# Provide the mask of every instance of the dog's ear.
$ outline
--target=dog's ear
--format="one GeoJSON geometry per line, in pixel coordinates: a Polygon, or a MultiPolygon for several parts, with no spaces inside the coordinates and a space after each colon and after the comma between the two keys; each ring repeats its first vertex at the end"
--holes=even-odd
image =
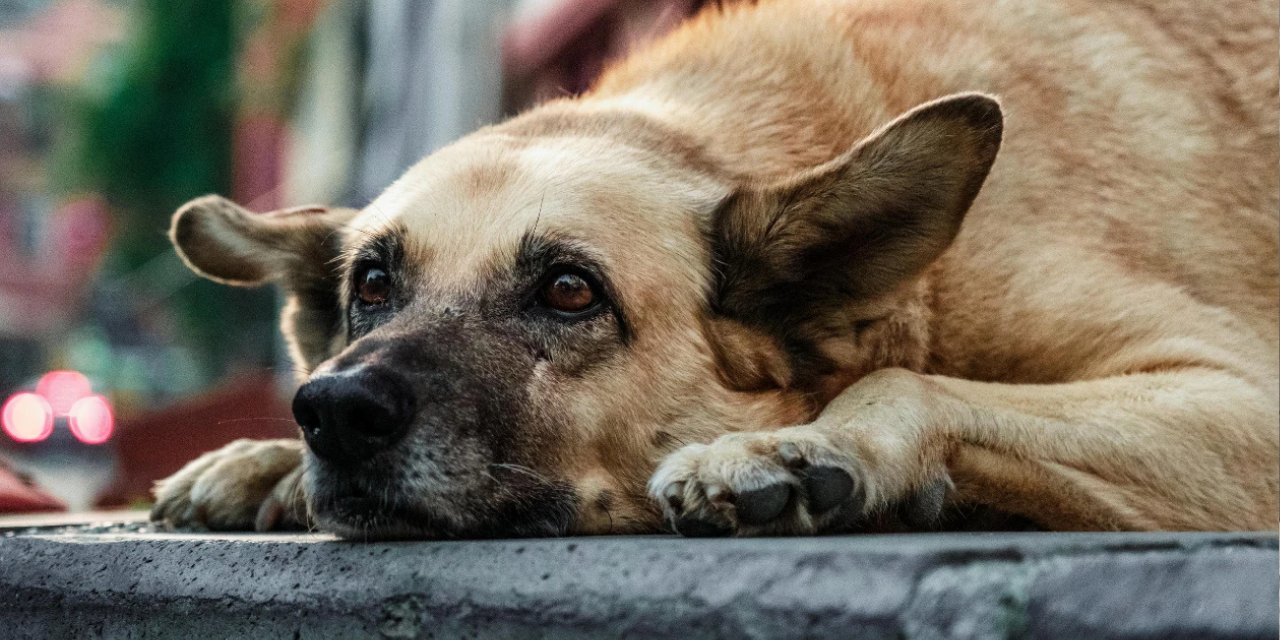
{"type": "Polygon", "coordinates": [[[306,206],[259,214],[253,213],[220,196],[210,195],[190,201],[178,210],[171,221],[170,237],[179,254],[192,269],[204,277],[226,284],[245,286],[254,286],[270,282],[279,282],[288,286],[288,280],[297,277],[299,269],[305,271],[334,257],[339,249],[338,230],[355,216],[356,210],[315,206],[306,206]]]}
{"type": "Polygon", "coordinates": [[[299,207],[262,214],[252,213],[221,196],[211,195],[192,200],[179,209],[171,222],[170,237],[178,253],[194,271],[207,278],[230,285],[254,286],[272,282],[285,289],[288,299],[282,318],[282,325],[298,365],[308,371],[327,358],[333,334],[341,324],[338,297],[340,278],[333,260],[341,249],[341,230],[358,212],[352,209],[315,206],[299,207]]]}
{"type": "Polygon", "coordinates": [[[853,300],[870,300],[895,290],[918,275],[951,244],[994,161],[1001,142],[1003,119],[998,101],[982,94],[959,94],[924,104],[899,117],[830,162],[773,185],[749,185],[728,198],[715,215],[713,239],[718,278],[713,304],[717,314],[785,336],[797,323],[846,305],[853,300]]]}

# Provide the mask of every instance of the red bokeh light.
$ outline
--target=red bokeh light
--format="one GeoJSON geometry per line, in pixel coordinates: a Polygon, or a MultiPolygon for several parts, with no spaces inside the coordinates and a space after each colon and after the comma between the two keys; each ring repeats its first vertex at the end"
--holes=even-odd
{"type": "Polygon", "coordinates": [[[99,395],[90,395],[79,400],[71,407],[68,421],[70,429],[77,439],[86,444],[101,444],[110,438],[114,427],[114,418],[110,405],[105,398],[99,395]]]}
{"type": "Polygon", "coordinates": [[[36,393],[44,397],[52,408],[55,416],[64,416],[69,415],[72,407],[77,401],[90,395],[92,391],[89,380],[82,374],[76,371],[61,370],[50,372],[41,377],[36,386],[36,393]]]}
{"type": "Polygon", "coordinates": [[[7,434],[18,442],[36,442],[44,440],[52,433],[54,422],[54,413],[48,401],[37,393],[24,392],[13,395],[0,410],[0,423],[7,434]]]}

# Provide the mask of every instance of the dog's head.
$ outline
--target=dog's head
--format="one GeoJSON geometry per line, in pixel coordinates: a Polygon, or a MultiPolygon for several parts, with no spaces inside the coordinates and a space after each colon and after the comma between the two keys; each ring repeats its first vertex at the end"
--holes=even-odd
{"type": "Polygon", "coordinates": [[[1001,110],[991,98],[970,94],[932,102],[901,116],[832,161],[781,181],[764,183],[728,174],[686,134],[640,113],[555,104],[468,137],[422,161],[363,211],[309,207],[256,216],[217,196],[192,201],[176,214],[171,237],[192,269],[230,284],[279,283],[289,296],[282,323],[297,363],[308,373],[293,405],[309,447],[306,487],[314,516],[328,529],[353,537],[475,536],[654,531],[661,526],[660,512],[645,496],[646,477],[668,451],[734,430],[770,428],[809,420],[834,394],[863,372],[924,356],[909,344],[920,335],[913,281],[950,245],[1000,146],[1001,110]]]}

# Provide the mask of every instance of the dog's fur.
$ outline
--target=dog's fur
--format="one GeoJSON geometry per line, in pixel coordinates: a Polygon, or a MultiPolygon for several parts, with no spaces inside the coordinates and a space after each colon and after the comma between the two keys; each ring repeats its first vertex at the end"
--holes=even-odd
{"type": "Polygon", "coordinates": [[[896,522],[956,525],[974,504],[1054,529],[1269,529],[1277,527],[1280,465],[1280,141],[1276,0],[796,0],[706,10],[672,35],[609,70],[589,95],[545,104],[500,125],[482,129],[421,162],[363,211],[305,209],[258,217],[214,196],[193,201],[174,216],[173,240],[194,270],[232,284],[280,283],[291,296],[282,324],[298,364],[314,377],[371,363],[403,371],[429,400],[406,439],[360,468],[340,470],[302,451],[298,442],[240,443],[202,458],[158,486],[155,517],[222,528],[270,527],[308,519],[297,499],[306,494],[314,522],[345,536],[432,536],[652,532],[671,522],[681,533],[792,534],[896,522]],[[596,273],[611,303],[589,319],[567,323],[522,303],[547,269],[567,262],[596,273]],[[352,269],[367,260],[390,266],[397,291],[390,310],[372,319],[352,306],[352,269]]]}

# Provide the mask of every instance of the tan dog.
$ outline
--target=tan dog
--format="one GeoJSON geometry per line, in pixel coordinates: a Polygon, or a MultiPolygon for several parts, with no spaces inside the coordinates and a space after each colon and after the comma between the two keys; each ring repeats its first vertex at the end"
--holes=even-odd
{"type": "Polygon", "coordinates": [[[685,534],[803,534],[862,525],[964,526],[969,504],[1057,529],[1268,529],[1277,527],[1280,465],[1280,188],[1276,1],[800,0],[706,11],[667,39],[610,70],[588,96],[546,104],[498,126],[482,129],[421,162],[363,211],[312,208],[256,216],[219,197],[197,199],[174,216],[173,241],[195,271],[230,284],[278,283],[291,295],[282,326],[308,378],[294,404],[306,441],[241,442],[204,456],[158,486],[154,517],[184,524],[261,529],[308,521],[345,536],[471,536],[660,531],[666,521],[685,534]]]}

